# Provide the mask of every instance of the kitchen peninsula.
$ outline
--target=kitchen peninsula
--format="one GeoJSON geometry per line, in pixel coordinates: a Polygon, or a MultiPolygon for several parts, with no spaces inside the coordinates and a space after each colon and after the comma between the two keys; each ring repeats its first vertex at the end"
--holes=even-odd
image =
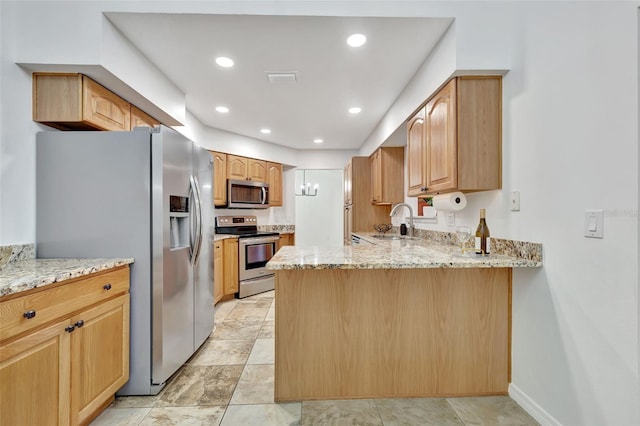
{"type": "Polygon", "coordinates": [[[326,248],[293,246],[283,247],[266,266],[276,272],[275,400],[279,402],[304,400],[397,397],[421,397],[507,394],[510,377],[511,291],[512,267],[541,267],[541,246],[536,244],[496,240],[493,254],[487,257],[461,256],[459,247],[422,239],[378,240],[367,234],[359,234],[368,244],[326,248]],[[535,254],[528,253],[518,256],[503,254],[511,250],[523,252],[522,247],[532,248],[535,254]]]}

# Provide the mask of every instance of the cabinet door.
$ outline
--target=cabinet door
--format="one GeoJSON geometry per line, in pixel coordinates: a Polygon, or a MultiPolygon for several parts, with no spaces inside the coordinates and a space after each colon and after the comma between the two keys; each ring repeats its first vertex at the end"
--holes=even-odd
{"type": "Polygon", "coordinates": [[[238,240],[235,238],[224,239],[223,257],[224,281],[223,289],[224,287],[224,295],[234,294],[234,293],[238,292],[239,279],[238,260],[238,240]]]}
{"type": "Polygon", "coordinates": [[[125,131],[130,130],[130,104],[123,99],[86,77],[83,77],[83,120],[104,130],[125,131]]]}
{"type": "Polygon", "coordinates": [[[0,411],[0,425],[68,425],[70,421],[69,401],[70,395],[69,367],[70,363],[70,334],[64,330],[70,321],[66,320],[52,325],[8,344],[3,344],[0,354],[0,400],[2,404],[0,411]]]}
{"type": "Polygon", "coordinates": [[[453,79],[426,104],[425,119],[426,124],[425,133],[427,168],[427,186],[430,193],[448,190],[456,189],[458,184],[457,142],[456,121],[456,79],[453,79]]]}
{"type": "Polygon", "coordinates": [[[425,110],[423,107],[414,117],[410,119],[407,125],[408,172],[408,196],[415,196],[425,194],[427,190],[425,170],[426,166],[424,146],[425,128],[425,110]]]}
{"type": "Polygon", "coordinates": [[[137,127],[154,127],[160,124],[159,122],[152,117],[133,105],[131,105],[130,110],[130,128],[131,130],[137,127]]]}
{"type": "Polygon", "coordinates": [[[223,282],[224,278],[223,269],[223,241],[216,241],[214,244],[214,283],[213,281],[214,289],[214,303],[216,303],[223,297],[224,293],[223,282]]]}
{"type": "Polygon", "coordinates": [[[352,161],[350,160],[346,165],[344,171],[344,199],[345,205],[349,205],[353,203],[352,196],[352,161]]]}
{"type": "Polygon", "coordinates": [[[269,206],[283,206],[283,201],[282,164],[269,162],[267,164],[268,173],[269,195],[269,206]]]}
{"type": "Polygon", "coordinates": [[[247,179],[249,180],[263,182],[267,182],[267,162],[262,160],[248,159],[248,168],[247,179]]]}
{"type": "Polygon", "coordinates": [[[72,357],[71,362],[71,412],[73,424],[84,423],[97,414],[97,410],[121,387],[126,383],[129,377],[129,293],[100,304],[73,317],[72,322],[76,327],[71,336],[72,357]]]}
{"type": "Polygon", "coordinates": [[[227,179],[234,179],[243,180],[247,179],[248,173],[248,158],[227,154],[227,179]]]}
{"type": "Polygon", "coordinates": [[[227,199],[227,154],[218,152],[210,151],[213,157],[213,197],[215,206],[222,206],[226,205],[227,199]]]}
{"type": "Polygon", "coordinates": [[[382,165],[381,160],[382,158],[380,148],[374,152],[370,158],[371,164],[372,193],[372,202],[374,203],[381,202],[383,197],[382,190],[382,165]]]}

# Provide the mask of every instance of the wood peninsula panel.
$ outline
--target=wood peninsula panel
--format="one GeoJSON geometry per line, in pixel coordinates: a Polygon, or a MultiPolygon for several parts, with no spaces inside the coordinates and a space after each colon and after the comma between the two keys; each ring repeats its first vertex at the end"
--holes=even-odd
{"type": "Polygon", "coordinates": [[[402,397],[432,397],[507,394],[510,372],[510,322],[511,268],[486,268],[435,269],[340,270],[277,270],[276,278],[275,398],[276,402],[322,399],[402,397]]]}

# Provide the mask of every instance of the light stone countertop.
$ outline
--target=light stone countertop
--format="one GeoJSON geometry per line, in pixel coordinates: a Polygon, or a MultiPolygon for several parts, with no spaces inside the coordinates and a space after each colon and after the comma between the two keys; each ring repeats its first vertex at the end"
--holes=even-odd
{"type": "Polygon", "coordinates": [[[95,258],[91,259],[31,259],[8,264],[0,270],[0,297],[10,295],[24,291],[49,285],[113,268],[133,263],[135,259],[129,258],[95,258]]]}
{"type": "Polygon", "coordinates": [[[267,269],[274,270],[320,269],[391,269],[414,268],[502,268],[525,267],[541,267],[543,262],[519,257],[499,254],[492,254],[488,256],[478,256],[473,253],[469,253],[462,256],[459,246],[450,245],[419,238],[414,239],[380,240],[372,237],[373,233],[357,233],[358,236],[372,244],[365,244],[327,247],[314,247],[286,246],[281,248],[267,264],[267,269]]]}

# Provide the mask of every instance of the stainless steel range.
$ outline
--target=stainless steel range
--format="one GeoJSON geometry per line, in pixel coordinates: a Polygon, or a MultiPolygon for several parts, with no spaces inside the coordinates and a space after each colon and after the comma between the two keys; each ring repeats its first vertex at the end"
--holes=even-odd
{"type": "Polygon", "coordinates": [[[239,290],[237,297],[242,298],[274,289],[275,279],[274,273],[266,269],[265,265],[276,252],[279,236],[278,232],[258,232],[257,227],[257,216],[217,216],[215,230],[216,234],[224,234],[237,235],[239,239],[239,251],[238,256],[239,262],[239,290]]]}

